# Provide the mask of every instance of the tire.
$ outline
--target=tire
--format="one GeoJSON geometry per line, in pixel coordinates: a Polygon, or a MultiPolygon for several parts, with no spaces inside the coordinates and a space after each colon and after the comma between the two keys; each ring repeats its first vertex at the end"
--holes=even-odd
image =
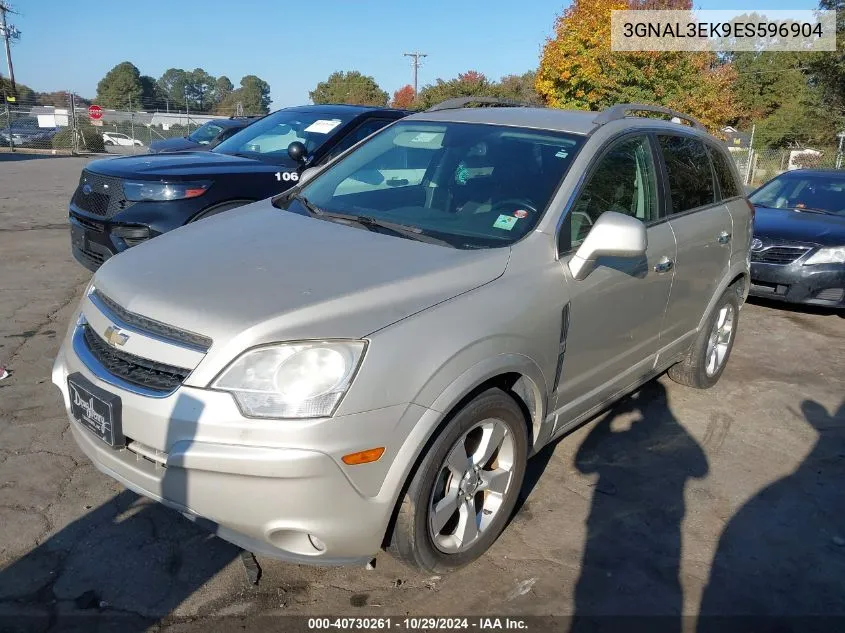
{"type": "Polygon", "coordinates": [[[729,287],[720,298],[710,316],[683,360],[669,368],[668,375],[675,382],[698,389],[709,389],[717,383],[728,362],[734,343],[739,320],[739,295],[734,287],[729,287]],[[714,363],[714,348],[716,351],[716,363],[714,363]],[[720,343],[713,348],[714,342],[720,343]],[[720,320],[724,319],[720,326],[720,320]]]}
{"type": "Polygon", "coordinates": [[[524,478],[528,448],[528,432],[524,414],[513,398],[500,389],[491,388],[476,396],[456,413],[430,444],[409,484],[400,504],[387,550],[390,554],[410,567],[432,573],[451,571],[466,565],[480,556],[495,542],[507,523],[514,508],[524,478]],[[431,511],[435,502],[448,509],[436,513],[431,511]],[[499,449],[491,450],[501,433],[499,449]],[[460,536],[473,539],[465,546],[460,536]],[[468,471],[465,478],[457,475],[462,470],[468,471]],[[447,497],[454,500],[454,511],[447,497]]]}
{"type": "Polygon", "coordinates": [[[218,214],[253,202],[252,200],[234,200],[214,205],[200,212],[189,221],[190,223],[198,221],[218,214]]]}
{"type": "Polygon", "coordinates": [[[104,141],[104,145],[107,146],[115,146],[115,144],[113,141],[107,140],[108,141],[104,141]]]}

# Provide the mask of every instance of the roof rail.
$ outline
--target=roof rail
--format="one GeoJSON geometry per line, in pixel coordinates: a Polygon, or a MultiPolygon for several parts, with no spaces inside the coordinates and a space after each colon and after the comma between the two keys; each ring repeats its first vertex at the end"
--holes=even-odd
{"type": "Polygon", "coordinates": [[[433,112],[442,110],[457,109],[465,107],[470,104],[481,104],[490,107],[529,107],[530,104],[492,97],[486,97],[480,96],[478,97],[460,97],[447,100],[434,105],[426,110],[426,112],[433,112]]]}
{"type": "Polygon", "coordinates": [[[604,110],[594,119],[594,123],[600,126],[616,120],[626,118],[630,112],[650,112],[659,113],[686,121],[693,127],[703,131],[707,131],[703,124],[693,117],[662,106],[643,104],[617,104],[604,110]]]}

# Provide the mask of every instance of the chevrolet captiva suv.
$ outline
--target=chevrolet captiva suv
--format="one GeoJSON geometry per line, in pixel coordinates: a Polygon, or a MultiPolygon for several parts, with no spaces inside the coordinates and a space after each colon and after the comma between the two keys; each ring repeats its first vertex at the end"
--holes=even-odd
{"type": "Polygon", "coordinates": [[[99,469],[128,487],[213,527],[219,536],[250,551],[299,563],[364,565],[383,547],[411,566],[438,573],[459,567],[483,554],[503,531],[517,499],[528,461],[539,449],[662,372],[690,388],[709,388],[718,381],[730,356],[749,283],[749,247],[753,214],[725,148],[689,116],[654,106],[618,105],[600,113],[524,107],[471,107],[464,98],[397,121],[313,171],[284,193],[167,233],[108,260],[95,274],[71,323],[53,370],[77,443],[99,469]]]}

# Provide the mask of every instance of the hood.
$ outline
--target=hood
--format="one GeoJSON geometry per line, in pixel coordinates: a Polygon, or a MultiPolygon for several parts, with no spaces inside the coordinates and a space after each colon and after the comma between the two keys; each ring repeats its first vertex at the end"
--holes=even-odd
{"type": "Polygon", "coordinates": [[[209,151],[186,151],[188,152],[137,155],[103,159],[91,162],[85,167],[89,171],[104,175],[122,178],[137,178],[155,180],[184,180],[204,176],[215,176],[221,174],[252,173],[261,172],[274,173],[282,169],[294,169],[298,166],[290,159],[284,160],[280,158],[277,162],[271,164],[259,160],[209,151]]]}
{"type": "Polygon", "coordinates": [[[461,250],[418,242],[274,209],[269,201],[262,201],[174,230],[109,259],[95,274],[94,286],[129,311],[214,339],[211,354],[220,354],[227,359],[254,345],[276,341],[321,338],[360,338],[425,309],[494,280],[505,272],[511,249],[461,250]]]}
{"type": "Polygon", "coordinates": [[[152,153],[163,152],[168,152],[192,150],[199,151],[206,151],[212,147],[208,145],[202,145],[193,141],[186,137],[179,137],[153,141],[149,147],[152,153]]]}
{"type": "Polygon", "coordinates": [[[776,209],[758,206],[755,213],[754,226],[754,237],[767,240],[808,242],[825,246],[836,246],[845,245],[845,216],[796,211],[791,209],[776,209]]]}

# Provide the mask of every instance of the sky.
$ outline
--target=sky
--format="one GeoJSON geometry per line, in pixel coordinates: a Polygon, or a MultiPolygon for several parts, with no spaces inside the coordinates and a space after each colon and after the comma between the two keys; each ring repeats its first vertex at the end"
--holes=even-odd
{"type": "MultiPolygon", "coordinates": [[[[313,0],[309,2],[277,0],[154,0],[69,3],[65,0],[9,0],[17,13],[8,20],[23,33],[12,49],[16,80],[38,91],[71,90],[87,98],[94,98],[97,83],[111,67],[123,61],[132,61],[142,73],[157,78],[171,66],[188,70],[200,67],[215,76],[227,75],[237,87],[240,77],[253,73],[270,83],[273,108],[309,103],[308,92],[335,70],[357,70],[372,77],[390,94],[413,80],[411,61],[402,53],[417,51],[428,53],[419,72],[419,86],[472,69],[482,72],[491,80],[537,68],[543,42],[552,33],[555,18],[570,3],[564,0],[427,0],[415,3],[399,0],[313,0]]],[[[766,9],[813,9],[817,0],[768,0],[741,5],[750,9],[764,5],[766,9]]],[[[738,0],[700,0],[694,4],[699,9],[736,9],[738,0]]],[[[0,74],[7,75],[6,64],[0,64],[0,74]]]]}

